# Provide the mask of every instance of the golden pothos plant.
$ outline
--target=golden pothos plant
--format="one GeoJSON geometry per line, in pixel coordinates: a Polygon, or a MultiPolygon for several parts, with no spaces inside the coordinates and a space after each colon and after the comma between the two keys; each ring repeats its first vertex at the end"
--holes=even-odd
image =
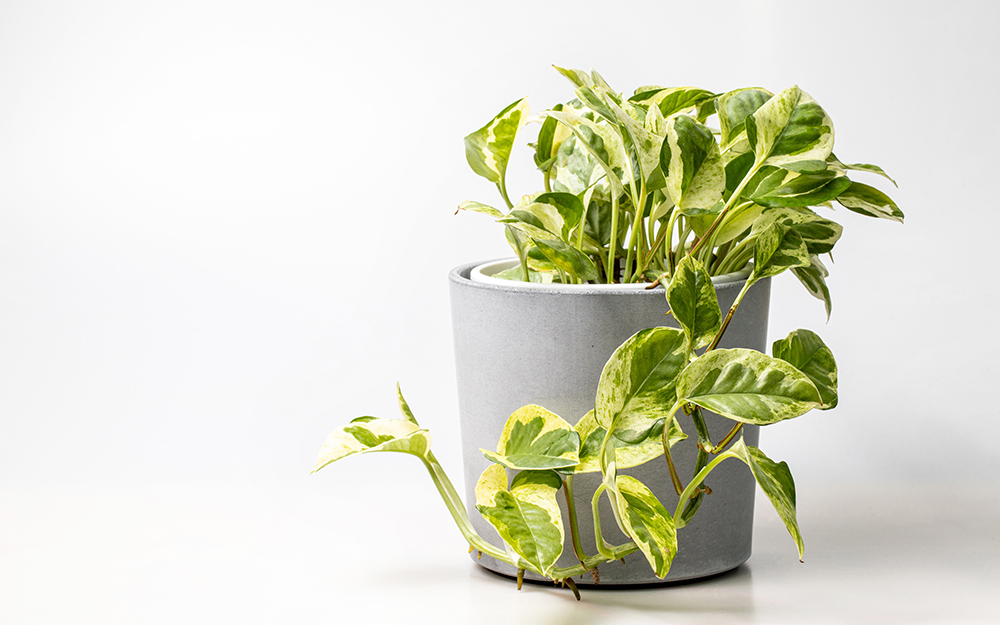
{"type": "Polygon", "coordinates": [[[459,208],[488,214],[501,224],[521,263],[502,277],[539,282],[650,282],[664,286],[665,305],[679,326],[642,329],[615,350],[602,371],[593,409],[573,424],[540,406],[525,405],[509,417],[495,451],[482,450],[491,463],[476,485],[476,508],[501,536],[503,545],[486,542],[471,525],[464,504],[430,448],[430,438],[396,388],[403,419],[361,417],[334,431],[323,446],[313,472],[349,455],[382,451],[406,452],[422,460],[457,525],[472,548],[518,568],[520,580],[526,569],[569,586],[579,598],[573,576],[597,571],[600,565],[640,550],[657,577],[665,577],[677,552],[677,532],[692,520],[707,492],[703,484],[713,469],[730,458],[745,463],[793,537],[801,559],[804,547],[796,518],[794,481],[786,463],[773,461],[739,435],[744,424],[767,425],[837,405],[837,368],[832,352],[813,331],[799,329],[773,344],[771,357],[755,350],[716,348],[746,293],[757,281],[791,270],[812,294],[831,306],[820,255],[829,253],[841,235],[841,226],[811,210],[838,204],[864,215],[902,221],[903,213],[882,191],[847,178],[847,171],[866,171],[888,177],[879,166],[845,164],[833,155],[833,124],[825,110],[796,86],[774,94],[758,87],[719,93],[694,88],[639,87],[629,98],[612,90],[599,74],[556,68],[576,85],[576,98],[541,114],[538,138],[531,144],[545,189],[511,203],[506,186],[506,171],[516,136],[530,115],[525,100],[516,101],[465,140],[467,158],[474,171],[497,185],[507,212],[473,201],[459,208]],[[600,471],[603,480],[591,497],[597,553],[583,552],[572,490],[574,475],[600,471]],[[666,461],[679,503],[669,511],[644,483],[617,470],[654,461],[666,461]],[[711,276],[748,270],[744,287],[723,317],[711,276]],[[610,500],[615,522],[629,541],[618,546],[605,542],[597,506],[602,496],[610,500]],[[680,443],[697,446],[694,474],[685,483],[674,466],[671,449],[680,443]],[[729,418],[733,426],[720,441],[711,440],[702,410],[729,418]],[[566,544],[567,528],[578,565],[555,566],[566,544]],[[678,411],[691,415],[697,435],[690,439],[677,422],[678,411]],[[570,506],[564,520],[556,497],[562,489],[570,506]],[[715,116],[718,128],[706,125],[715,116]]]}

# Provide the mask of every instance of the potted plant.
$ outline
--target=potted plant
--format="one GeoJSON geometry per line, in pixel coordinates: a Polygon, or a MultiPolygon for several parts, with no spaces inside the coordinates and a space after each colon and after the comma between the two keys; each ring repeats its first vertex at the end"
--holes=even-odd
{"type": "Polygon", "coordinates": [[[826,269],[819,257],[832,251],[842,227],[811,209],[836,203],[865,215],[902,221],[902,212],[882,191],[848,178],[849,170],[886,175],[877,165],[847,165],[833,156],[833,124],[824,109],[796,86],[775,94],[755,87],[718,93],[696,88],[639,87],[630,98],[613,91],[599,74],[556,68],[576,86],[576,98],[543,113],[533,150],[545,189],[512,203],[505,182],[513,142],[530,115],[525,100],[517,100],[464,140],[471,169],[496,185],[507,210],[465,201],[459,209],[487,214],[501,224],[518,260],[472,280],[475,266],[458,267],[451,275],[468,495],[479,514],[471,515],[430,450],[430,440],[399,393],[402,419],[359,418],[332,433],[322,449],[314,471],[348,455],[378,451],[408,452],[421,459],[477,558],[485,554],[487,566],[518,578],[548,578],[576,589],[576,583],[633,583],[699,577],[735,567],[749,556],[754,484],[760,485],[793,537],[801,559],[803,544],[796,520],[794,484],[787,464],[772,461],[756,447],[759,427],[837,405],[837,369],[832,353],[815,333],[800,329],[773,344],[772,357],[763,353],[770,278],[789,269],[831,311],[826,269]],[[497,545],[482,536],[490,531],[500,538],[497,545]]]}

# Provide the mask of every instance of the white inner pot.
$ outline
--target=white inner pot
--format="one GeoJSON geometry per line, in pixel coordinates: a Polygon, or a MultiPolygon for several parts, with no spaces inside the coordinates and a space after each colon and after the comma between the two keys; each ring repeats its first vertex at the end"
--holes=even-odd
{"type": "MultiPolygon", "coordinates": [[[[601,289],[616,290],[641,290],[648,287],[650,283],[606,284],[579,284],[541,283],[517,281],[494,277],[498,273],[518,266],[520,261],[516,258],[506,258],[485,263],[473,268],[469,278],[474,282],[510,287],[534,289],[548,289],[591,290],[597,287],[601,289]]],[[[747,267],[740,271],[712,277],[712,282],[717,285],[745,280],[750,274],[751,268],[747,267]]]]}

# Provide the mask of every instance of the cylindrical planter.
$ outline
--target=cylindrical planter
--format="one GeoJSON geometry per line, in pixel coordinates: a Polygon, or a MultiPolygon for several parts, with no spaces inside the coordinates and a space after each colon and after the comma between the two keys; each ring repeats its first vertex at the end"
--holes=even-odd
{"type": "MultiPolygon", "coordinates": [[[[475,510],[475,484],[489,464],[479,448],[494,450],[508,416],[525,404],[539,404],[574,424],[593,407],[603,365],[618,346],[641,329],[677,323],[668,315],[663,289],[607,289],[600,286],[556,285],[526,287],[516,282],[487,284],[470,280],[471,271],[481,263],[460,266],[450,273],[450,281],[466,497],[472,523],[481,535],[501,545],[495,530],[475,510]]],[[[746,465],[733,461],[720,464],[705,482],[711,489],[694,520],[678,532],[678,553],[665,580],[656,578],[642,554],[636,551],[624,559],[599,565],[600,585],[651,584],[709,576],[735,568],[750,557],[755,482],[746,465]]],[[[765,352],[770,280],[766,278],[748,290],[719,347],[745,347],[765,352]]],[[[600,481],[600,474],[582,474],[573,479],[582,545],[588,556],[596,553],[590,500],[600,481]]],[[[654,460],[644,465],[619,472],[634,476],[650,487],[669,511],[678,504],[665,461],[654,460]]],[[[696,459],[695,446],[686,440],[675,447],[673,457],[684,482],[691,478],[696,459]]],[[[628,540],[618,529],[606,497],[601,500],[602,531],[609,542],[620,545],[628,540]]],[[[741,280],[715,286],[721,309],[726,312],[745,283],[741,280]]],[[[714,441],[720,440],[734,423],[707,412],[706,421],[714,441]]],[[[516,568],[485,555],[476,562],[495,572],[516,576],[516,568]]],[[[564,568],[577,564],[567,533],[567,544],[557,565],[564,568]]],[[[743,436],[748,445],[757,445],[758,427],[744,425],[743,436]]],[[[691,420],[679,412],[679,423],[692,439],[696,436],[691,420]]],[[[559,498],[564,520],[568,515],[562,493],[559,498]]],[[[577,584],[593,584],[586,575],[577,584]]],[[[526,579],[541,579],[529,572],[526,579]]]]}

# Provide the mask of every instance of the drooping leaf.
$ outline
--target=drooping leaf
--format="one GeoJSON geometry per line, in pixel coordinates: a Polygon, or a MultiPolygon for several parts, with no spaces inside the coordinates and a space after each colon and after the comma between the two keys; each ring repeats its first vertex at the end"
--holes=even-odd
{"type": "Polygon", "coordinates": [[[625,442],[636,442],[644,439],[657,420],[671,418],[670,409],[674,406],[676,377],[686,363],[687,356],[686,339],[683,331],[674,328],[656,327],[639,331],[617,348],[607,362],[600,377],[595,403],[597,422],[625,442]]]}
{"type": "Polygon", "coordinates": [[[497,219],[504,217],[504,215],[500,210],[488,205],[473,201],[467,201],[462,203],[458,206],[459,210],[482,213],[497,219]]]}
{"type": "Polygon", "coordinates": [[[854,212],[868,216],[892,220],[902,223],[905,216],[895,203],[883,192],[873,187],[860,183],[852,181],[849,187],[837,197],[836,201],[854,212]]]}
{"type": "Polygon", "coordinates": [[[665,188],[674,204],[681,208],[708,208],[720,201],[725,187],[725,173],[714,136],[708,128],[685,115],[677,115],[666,120],[666,137],[662,143],[660,154],[660,165],[665,177],[665,188]]]}
{"type": "Polygon", "coordinates": [[[685,256],[677,266],[673,275],[665,290],[671,313],[687,335],[692,347],[696,349],[709,344],[721,326],[721,312],[711,277],[700,262],[692,256],[685,256]]]}
{"type": "Polygon", "coordinates": [[[322,446],[311,474],[334,462],[348,456],[373,452],[400,452],[425,457],[430,450],[430,435],[428,431],[420,428],[415,422],[408,419],[382,419],[367,416],[354,419],[348,424],[333,431],[322,446]]]}
{"type": "Polygon", "coordinates": [[[465,137],[466,158],[474,172],[499,185],[504,178],[516,134],[527,119],[529,111],[526,100],[520,99],[506,107],[492,120],[483,127],[465,137]]]}
{"type": "Polygon", "coordinates": [[[809,254],[816,255],[829,253],[841,236],[842,227],[837,223],[819,216],[814,212],[806,208],[783,207],[770,209],[763,212],[753,225],[750,236],[757,236],[774,223],[779,223],[796,232],[805,243],[809,254]]]}
{"type": "Polygon", "coordinates": [[[530,222],[526,216],[530,212],[514,210],[511,214],[500,221],[511,228],[526,235],[543,256],[556,267],[572,276],[585,280],[594,280],[598,278],[598,272],[596,267],[587,255],[561,239],[559,235],[537,226],[530,222]]]}
{"type": "Polygon", "coordinates": [[[673,518],[651,491],[641,481],[629,476],[619,475],[615,478],[617,490],[615,500],[621,520],[628,534],[643,553],[656,576],[662,579],[668,574],[673,559],[677,552],[677,541],[676,530],[673,518]]]}
{"type": "Polygon", "coordinates": [[[745,445],[742,436],[729,450],[749,466],[756,481],[771,502],[796,544],[800,561],[804,553],[804,543],[797,523],[795,485],[790,471],[786,462],[775,463],[757,448],[745,445]]]}
{"type": "Polygon", "coordinates": [[[774,342],[772,348],[773,357],[786,361],[803,373],[814,383],[822,400],[821,411],[833,408],[838,404],[837,385],[837,366],[832,352],[817,334],[805,329],[799,329],[790,333],[786,338],[774,342]]]}
{"type": "Polygon", "coordinates": [[[800,282],[812,296],[824,302],[828,320],[829,320],[832,309],[832,303],[828,285],[827,287],[825,279],[830,273],[816,255],[810,258],[810,266],[796,267],[792,269],[793,273],[800,282]]]}
{"type": "MultiPolygon", "coordinates": [[[[758,88],[744,88],[728,92],[719,96],[716,101],[716,107],[720,124],[720,150],[728,151],[741,140],[746,142],[745,127],[745,121],[748,116],[753,114],[766,102],[773,96],[769,91],[758,88]]],[[[735,149],[738,154],[746,151],[743,149],[735,149]]]]}
{"type": "Polygon", "coordinates": [[[755,202],[768,207],[799,207],[812,206],[834,199],[849,187],[851,182],[846,176],[831,169],[821,173],[803,173],[776,167],[764,167],[748,185],[748,189],[752,189],[748,197],[755,202]]]}
{"type": "Polygon", "coordinates": [[[773,96],[746,119],[746,131],[749,144],[755,155],[755,163],[778,166],[797,161],[817,160],[824,161],[831,153],[834,140],[833,122],[823,109],[808,94],[793,86],[773,96]]]}
{"type": "Polygon", "coordinates": [[[556,414],[536,405],[528,405],[518,409],[507,420],[498,443],[496,453],[485,450],[481,450],[488,460],[513,469],[550,469],[571,467],[579,463],[580,437],[572,426],[556,414]]]}
{"type": "Polygon", "coordinates": [[[844,170],[862,171],[876,174],[881,176],[892,182],[894,186],[898,187],[897,183],[880,167],[876,165],[859,163],[855,164],[846,164],[840,161],[833,153],[826,159],[830,166],[844,170]]]}
{"type": "Polygon", "coordinates": [[[699,357],[686,367],[677,378],[677,401],[690,402],[739,422],[764,425],[796,417],[823,404],[820,395],[810,379],[785,361],[769,357],[754,350],[744,349],[716,349],[699,357]]]}
{"type": "MultiPolygon", "coordinates": [[[[580,463],[572,469],[574,473],[600,472],[601,468],[599,456],[602,444],[607,434],[607,429],[598,423],[594,411],[590,410],[574,427],[581,437],[580,463]]],[[[628,468],[641,465],[663,455],[662,438],[662,430],[665,420],[658,420],[642,441],[635,443],[627,443],[616,438],[616,467],[621,468],[628,468]]],[[[677,443],[687,438],[686,434],[682,431],[676,419],[672,419],[668,433],[668,444],[671,448],[677,443]]]]}
{"type": "Polygon", "coordinates": [[[810,256],[805,242],[796,231],[779,223],[773,223],[757,235],[754,250],[754,267],[751,279],[756,281],[766,277],[777,275],[789,268],[808,266],[810,262],[810,256]]]}
{"type": "Polygon", "coordinates": [[[564,540],[564,531],[561,515],[556,498],[556,494],[561,485],[561,479],[552,471],[522,471],[516,476],[508,491],[506,470],[502,466],[495,464],[485,470],[476,485],[476,508],[529,568],[543,575],[549,574],[562,552],[564,540]]]}

